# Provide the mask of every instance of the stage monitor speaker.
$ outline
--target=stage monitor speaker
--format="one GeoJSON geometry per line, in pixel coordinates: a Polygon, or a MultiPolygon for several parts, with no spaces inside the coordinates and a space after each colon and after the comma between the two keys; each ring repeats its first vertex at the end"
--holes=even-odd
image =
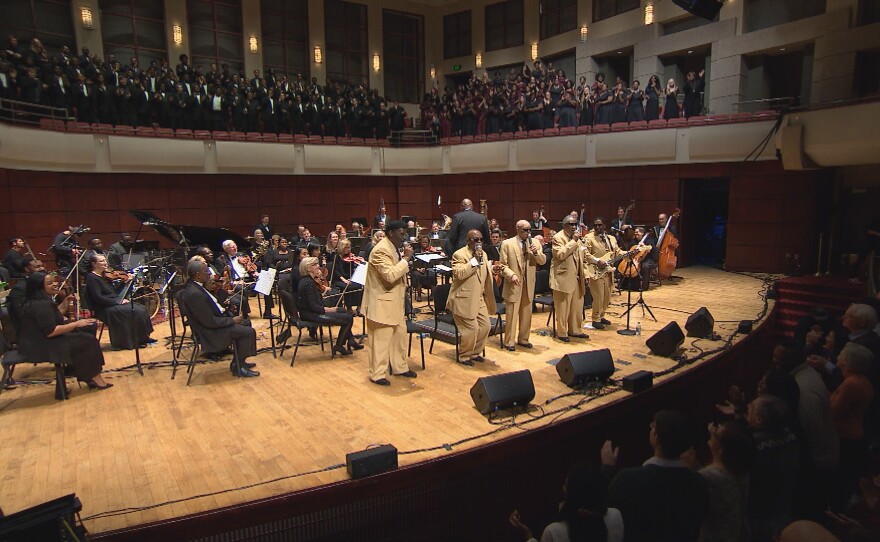
{"type": "Polygon", "coordinates": [[[521,370],[513,372],[479,378],[469,391],[477,409],[483,414],[513,406],[519,406],[526,407],[535,396],[535,389],[530,370],[521,370]]]}
{"type": "Polygon", "coordinates": [[[708,338],[712,337],[714,330],[714,317],[711,315],[706,307],[701,307],[700,309],[688,317],[685,327],[688,337],[695,337],[708,338]]]}
{"type": "Polygon", "coordinates": [[[604,381],[611,377],[615,370],[610,350],[606,349],[566,354],[561,359],[556,366],[560,379],[567,385],[571,387],[579,387],[592,380],[604,381]]]}
{"type": "Polygon", "coordinates": [[[641,370],[626,376],[622,379],[623,389],[632,393],[638,393],[651,388],[653,384],[653,372],[641,370]]]}
{"type": "Polygon", "coordinates": [[[346,462],[348,474],[352,479],[356,479],[377,474],[396,469],[398,466],[398,451],[393,445],[383,445],[357,452],[346,454],[346,462]]]}
{"type": "Polygon", "coordinates": [[[685,336],[677,322],[672,321],[646,341],[646,344],[655,355],[670,357],[674,354],[680,345],[684,342],[685,336]]]}
{"type": "Polygon", "coordinates": [[[753,327],[753,320],[742,320],[738,326],[737,333],[742,334],[747,334],[751,332],[753,327]]]}
{"type": "Polygon", "coordinates": [[[724,2],[720,0],[673,0],[674,3],[690,13],[704,18],[713,21],[718,14],[724,2]]]}

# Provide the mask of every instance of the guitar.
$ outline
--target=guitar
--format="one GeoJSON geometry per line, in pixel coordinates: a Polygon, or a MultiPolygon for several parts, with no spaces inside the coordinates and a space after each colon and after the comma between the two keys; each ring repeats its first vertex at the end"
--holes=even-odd
{"type": "Polygon", "coordinates": [[[616,256],[614,252],[609,252],[602,257],[597,259],[604,262],[608,265],[603,268],[599,268],[599,266],[590,262],[586,263],[588,278],[597,280],[601,278],[606,274],[613,271],[617,266],[627,258],[632,256],[641,251],[650,251],[652,246],[646,245],[636,245],[629,251],[618,253],[616,256]]]}

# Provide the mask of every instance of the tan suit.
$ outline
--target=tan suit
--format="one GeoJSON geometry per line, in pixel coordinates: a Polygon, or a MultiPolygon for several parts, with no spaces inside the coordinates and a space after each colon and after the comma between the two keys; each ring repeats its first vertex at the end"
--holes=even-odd
{"type": "Polygon", "coordinates": [[[553,294],[557,337],[568,337],[569,333],[581,333],[583,305],[583,300],[585,293],[585,276],[582,246],[579,242],[567,236],[565,231],[560,231],[552,237],[552,256],[550,274],[550,284],[553,294]]]}
{"type": "Polygon", "coordinates": [[[410,370],[405,356],[406,348],[406,329],[404,300],[406,293],[406,276],[409,270],[408,262],[400,258],[398,251],[389,238],[384,238],[373,248],[369,259],[361,309],[366,318],[370,351],[370,378],[375,381],[388,376],[389,364],[393,373],[399,374],[410,370]]]}
{"type": "Polygon", "coordinates": [[[500,255],[500,262],[506,266],[503,272],[505,279],[502,295],[506,305],[506,345],[513,346],[515,342],[524,343],[528,342],[531,325],[532,311],[532,301],[534,294],[537,267],[546,263],[546,257],[538,241],[531,239],[524,242],[518,236],[506,240],[501,244],[500,255]],[[537,254],[533,254],[531,250],[524,250],[523,243],[528,243],[537,249],[537,254]],[[516,274],[520,281],[520,285],[513,285],[509,279],[516,274]]]}
{"type": "Polygon", "coordinates": [[[595,234],[593,230],[583,239],[587,252],[585,259],[590,280],[589,287],[592,298],[592,322],[601,322],[610,303],[610,298],[612,290],[614,270],[610,268],[600,269],[595,265],[596,259],[605,257],[612,253],[612,257],[620,253],[616,240],[613,236],[606,234],[603,239],[595,234]]]}
{"type": "Polygon", "coordinates": [[[461,336],[459,351],[460,359],[466,360],[481,354],[487,341],[490,326],[489,315],[496,311],[492,274],[488,259],[484,255],[482,263],[476,267],[471,264],[473,253],[469,247],[465,246],[454,253],[452,258],[453,278],[447,305],[453,316],[461,336]]]}

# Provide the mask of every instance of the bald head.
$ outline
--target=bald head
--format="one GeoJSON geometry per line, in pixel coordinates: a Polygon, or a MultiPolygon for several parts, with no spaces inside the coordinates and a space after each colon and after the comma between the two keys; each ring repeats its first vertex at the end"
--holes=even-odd
{"type": "Polygon", "coordinates": [[[840,542],[840,539],[835,536],[821,525],[812,521],[802,520],[791,522],[782,532],[778,541],[783,542],[840,542]]]}
{"type": "Polygon", "coordinates": [[[527,239],[530,233],[531,229],[531,225],[529,221],[525,220],[519,220],[516,224],[516,233],[518,237],[523,240],[527,239]]]}
{"type": "Polygon", "coordinates": [[[471,210],[473,207],[473,202],[469,199],[466,198],[462,200],[461,205],[461,209],[464,210],[471,210]]]}

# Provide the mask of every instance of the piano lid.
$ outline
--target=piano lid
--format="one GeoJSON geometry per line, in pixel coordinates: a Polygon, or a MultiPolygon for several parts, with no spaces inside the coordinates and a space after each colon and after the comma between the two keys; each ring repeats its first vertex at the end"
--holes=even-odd
{"type": "Polygon", "coordinates": [[[164,238],[169,240],[176,246],[181,246],[187,244],[191,247],[206,245],[214,251],[221,251],[223,240],[233,240],[241,251],[251,248],[251,243],[236,233],[225,228],[172,224],[165,221],[149,211],[139,210],[130,210],[130,214],[144,225],[150,227],[164,238]]]}

